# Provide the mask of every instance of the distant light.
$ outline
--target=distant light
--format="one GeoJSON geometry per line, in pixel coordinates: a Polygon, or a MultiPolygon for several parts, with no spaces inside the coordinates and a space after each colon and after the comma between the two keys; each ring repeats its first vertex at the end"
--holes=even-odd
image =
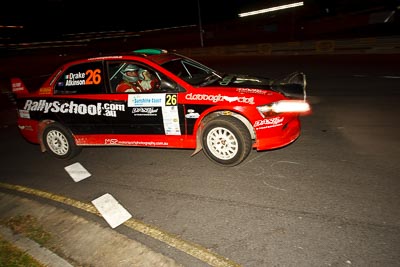
{"type": "Polygon", "coordinates": [[[260,14],[263,13],[271,12],[275,11],[280,10],[302,6],[304,5],[304,2],[297,2],[290,4],[277,6],[265,9],[262,9],[249,12],[242,13],[238,14],[239,17],[243,17],[260,14]]]}
{"type": "Polygon", "coordinates": [[[384,23],[385,23],[389,22],[394,15],[395,13],[395,11],[392,11],[386,18],[384,21],[384,23]]]}
{"type": "Polygon", "coordinates": [[[23,27],[24,26],[14,25],[0,25],[0,28],[5,28],[18,29],[22,29],[23,27]]]}
{"type": "Polygon", "coordinates": [[[144,30],[138,32],[142,33],[151,32],[160,31],[176,29],[183,28],[192,27],[196,27],[197,25],[192,24],[190,25],[174,26],[163,28],[159,28],[148,30],[144,30]]]}

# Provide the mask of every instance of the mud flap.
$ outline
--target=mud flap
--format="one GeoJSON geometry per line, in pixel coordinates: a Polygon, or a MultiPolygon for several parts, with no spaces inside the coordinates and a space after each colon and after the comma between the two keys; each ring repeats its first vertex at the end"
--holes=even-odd
{"type": "Polygon", "coordinates": [[[195,151],[190,155],[193,156],[195,155],[203,149],[202,144],[201,138],[203,130],[204,125],[203,123],[199,126],[196,136],[196,146],[195,151]]]}
{"type": "Polygon", "coordinates": [[[43,135],[42,137],[43,132],[47,125],[51,124],[53,121],[46,120],[48,121],[43,121],[39,124],[38,131],[38,138],[41,151],[42,152],[46,152],[46,148],[43,141],[43,135]]]}

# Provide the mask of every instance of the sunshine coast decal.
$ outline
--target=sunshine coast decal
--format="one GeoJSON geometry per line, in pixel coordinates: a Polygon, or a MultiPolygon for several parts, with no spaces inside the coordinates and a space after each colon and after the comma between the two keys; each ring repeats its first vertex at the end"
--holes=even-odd
{"type": "Polygon", "coordinates": [[[127,107],[160,107],[164,105],[165,101],[165,94],[139,94],[133,95],[135,94],[129,94],[128,97],[127,107]]]}

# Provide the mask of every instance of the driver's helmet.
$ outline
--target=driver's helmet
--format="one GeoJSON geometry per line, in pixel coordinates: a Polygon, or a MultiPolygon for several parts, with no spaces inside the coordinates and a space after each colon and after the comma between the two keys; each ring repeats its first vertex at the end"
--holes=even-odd
{"type": "Polygon", "coordinates": [[[131,64],[128,64],[121,72],[124,80],[130,82],[134,82],[138,81],[139,77],[138,78],[138,73],[139,67],[135,65],[131,64]],[[131,75],[132,76],[125,74],[128,72],[133,72],[134,74],[133,76],[131,75]]]}
{"type": "Polygon", "coordinates": [[[149,71],[145,69],[140,69],[138,72],[138,76],[140,80],[147,80],[147,77],[151,76],[150,75],[149,71]],[[146,77],[145,75],[146,73],[146,77]]]}

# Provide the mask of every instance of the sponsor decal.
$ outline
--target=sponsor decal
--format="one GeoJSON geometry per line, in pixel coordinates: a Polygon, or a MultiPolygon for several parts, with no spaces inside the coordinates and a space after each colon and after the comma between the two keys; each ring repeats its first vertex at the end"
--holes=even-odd
{"type": "Polygon", "coordinates": [[[51,87],[42,87],[44,88],[40,88],[39,93],[40,94],[50,94],[51,92],[51,87]]]}
{"type": "MultiPolygon", "coordinates": [[[[91,70],[93,69],[88,69],[85,73],[81,72],[74,73],[70,73],[65,75],[65,86],[74,86],[100,84],[102,78],[100,74],[101,73],[101,69],[97,69],[91,70]]],[[[59,85],[61,85],[60,82],[59,85]]]]}
{"type": "Polygon", "coordinates": [[[133,109],[132,107],[132,112],[134,115],[135,116],[157,116],[158,108],[150,107],[134,107],[133,109]]]}
{"type": "Polygon", "coordinates": [[[270,95],[271,93],[269,91],[260,89],[243,88],[242,88],[238,88],[237,91],[237,92],[242,93],[249,93],[260,94],[265,95],[269,93],[270,95]]]}
{"type": "Polygon", "coordinates": [[[284,119],[283,117],[276,117],[272,118],[268,118],[261,120],[257,120],[254,124],[253,126],[259,130],[262,129],[276,127],[281,126],[284,119]]]}
{"type": "Polygon", "coordinates": [[[29,111],[25,110],[18,110],[19,116],[21,118],[30,119],[30,115],[29,111]]]}
{"type": "Polygon", "coordinates": [[[129,94],[128,97],[128,107],[160,107],[165,106],[165,104],[166,94],[129,94]]]}
{"type": "Polygon", "coordinates": [[[12,91],[15,92],[19,91],[23,91],[24,89],[21,82],[16,82],[18,83],[12,83],[12,91]]]}
{"type": "Polygon", "coordinates": [[[186,114],[185,117],[191,119],[196,119],[200,117],[200,114],[198,113],[188,113],[190,114],[186,114]]]}
{"type": "Polygon", "coordinates": [[[33,130],[32,126],[28,125],[27,126],[23,125],[18,125],[18,127],[20,130],[33,131],[33,130]]]}
{"type": "Polygon", "coordinates": [[[66,75],[65,76],[65,86],[70,86],[85,85],[85,73],[79,72],[77,73],[70,73],[66,75]]]}
{"type": "Polygon", "coordinates": [[[168,142],[158,141],[157,142],[151,141],[121,141],[117,139],[113,138],[111,139],[106,139],[104,140],[104,144],[109,145],[121,145],[140,146],[168,146],[169,144],[168,142]]]}
{"type": "Polygon", "coordinates": [[[90,60],[88,61],[94,60],[96,61],[100,59],[104,60],[105,59],[119,59],[123,57],[121,56],[103,56],[101,57],[96,57],[87,59],[90,60]]]}
{"type": "Polygon", "coordinates": [[[233,96],[226,96],[219,94],[217,95],[199,94],[188,93],[185,97],[186,100],[201,101],[210,101],[214,103],[226,101],[230,103],[235,102],[249,104],[254,104],[254,97],[237,96],[231,97],[233,96]]]}
{"type": "Polygon", "coordinates": [[[33,111],[47,113],[51,112],[54,113],[64,113],[84,115],[101,116],[116,117],[118,111],[125,111],[125,104],[107,103],[83,104],[84,103],[78,104],[73,101],[65,102],[56,101],[38,100],[40,101],[26,100],[23,110],[28,111],[33,111]]]}
{"type": "Polygon", "coordinates": [[[200,114],[194,111],[196,110],[192,109],[188,109],[187,112],[188,113],[184,116],[187,118],[191,118],[196,119],[200,117],[200,114]]]}
{"type": "Polygon", "coordinates": [[[178,109],[174,106],[164,106],[166,107],[162,107],[163,121],[165,133],[167,135],[181,135],[180,127],[179,122],[179,118],[178,109]]]}
{"type": "Polygon", "coordinates": [[[111,139],[106,139],[104,140],[104,144],[109,145],[115,145],[119,143],[118,139],[113,138],[111,139]]]}
{"type": "MultiPolygon", "coordinates": [[[[136,108],[148,108],[161,107],[163,120],[164,130],[166,135],[181,135],[179,121],[179,116],[177,106],[177,94],[129,94],[128,97],[128,107],[133,107],[132,114],[135,110],[140,111],[142,110],[136,108]]],[[[139,116],[153,116],[152,113],[143,114],[139,116]]],[[[146,109],[146,112],[152,110],[156,112],[159,110],[157,109],[146,109]]]]}

